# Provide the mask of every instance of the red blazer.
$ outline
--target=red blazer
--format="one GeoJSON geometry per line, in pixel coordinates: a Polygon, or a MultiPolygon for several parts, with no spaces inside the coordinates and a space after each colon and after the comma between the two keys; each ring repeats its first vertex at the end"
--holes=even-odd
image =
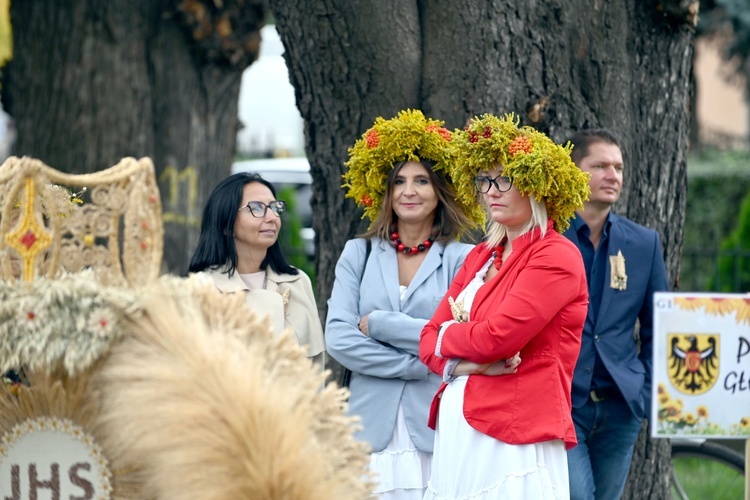
{"type": "MultiPolygon", "coordinates": [[[[444,332],[439,357],[434,353],[441,323],[453,319],[447,297],[456,298],[490,257],[492,250],[482,243],[470,252],[430,322],[422,330],[420,344],[420,358],[433,371],[441,375],[448,358],[460,358],[479,363],[487,363],[509,358],[520,350],[522,361],[516,374],[496,376],[470,375],[465,389],[463,413],[468,423],[479,431],[509,444],[525,444],[562,439],[568,450],[577,444],[571,413],[571,383],[581,343],[581,337],[588,306],[588,295],[584,265],[579,250],[567,239],[555,232],[550,220],[545,238],[541,239],[538,228],[513,241],[513,251],[496,276],[480,288],[474,300],[469,322],[452,324],[444,332]]],[[[435,429],[441,393],[447,387],[444,382],[433,399],[428,425],[435,429]]]]}

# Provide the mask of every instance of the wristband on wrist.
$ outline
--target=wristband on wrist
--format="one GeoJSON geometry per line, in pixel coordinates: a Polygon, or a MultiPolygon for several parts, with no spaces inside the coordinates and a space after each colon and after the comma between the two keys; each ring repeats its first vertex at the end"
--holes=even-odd
{"type": "Polygon", "coordinates": [[[436,343],[435,351],[435,355],[440,358],[443,358],[441,351],[442,342],[445,332],[450,325],[456,323],[455,319],[445,322],[440,326],[436,343]]]}

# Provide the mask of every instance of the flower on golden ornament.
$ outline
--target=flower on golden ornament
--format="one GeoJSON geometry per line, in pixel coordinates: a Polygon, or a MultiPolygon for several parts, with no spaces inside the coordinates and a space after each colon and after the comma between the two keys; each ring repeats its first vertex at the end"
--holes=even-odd
{"type": "Polygon", "coordinates": [[[88,318],[86,326],[87,330],[92,332],[100,337],[106,337],[113,333],[115,327],[116,319],[112,311],[105,308],[99,308],[94,310],[88,318]]]}
{"type": "Polygon", "coordinates": [[[508,149],[509,154],[513,156],[519,152],[524,151],[525,153],[529,153],[532,151],[532,147],[531,142],[529,138],[525,136],[517,136],[509,146],[508,149]]]}
{"type": "Polygon", "coordinates": [[[371,149],[376,148],[379,144],[379,138],[377,130],[370,130],[365,136],[367,147],[371,149]]]}

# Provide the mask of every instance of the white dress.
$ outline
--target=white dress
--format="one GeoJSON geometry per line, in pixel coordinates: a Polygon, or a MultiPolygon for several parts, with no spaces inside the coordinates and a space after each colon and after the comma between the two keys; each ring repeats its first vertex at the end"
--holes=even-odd
{"type": "MultiPolygon", "coordinates": [[[[380,500],[422,500],[431,469],[432,454],[418,450],[410,437],[403,412],[402,404],[399,404],[395,428],[391,439],[385,449],[371,454],[369,466],[371,472],[375,474],[378,485],[374,491],[378,496],[380,500]]],[[[400,289],[402,301],[407,287],[401,285],[400,289]]]]}
{"type": "MultiPolygon", "coordinates": [[[[476,430],[469,425],[463,414],[464,389],[469,376],[460,376],[449,383],[442,395],[439,409],[431,476],[424,500],[478,500],[519,499],[550,500],[569,499],[567,456],[563,440],[557,440],[525,445],[513,445],[505,443],[476,430]]],[[[475,277],[457,298],[457,302],[463,301],[463,309],[470,312],[472,301],[483,282],[492,258],[477,273],[475,277]]]]}

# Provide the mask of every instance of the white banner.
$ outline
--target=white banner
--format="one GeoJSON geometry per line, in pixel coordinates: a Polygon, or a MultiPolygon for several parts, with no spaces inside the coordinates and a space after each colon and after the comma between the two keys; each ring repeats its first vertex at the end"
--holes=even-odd
{"type": "Polygon", "coordinates": [[[707,436],[714,438],[750,438],[750,294],[656,293],[654,297],[654,317],[652,437],[684,437],[707,436]]]}

